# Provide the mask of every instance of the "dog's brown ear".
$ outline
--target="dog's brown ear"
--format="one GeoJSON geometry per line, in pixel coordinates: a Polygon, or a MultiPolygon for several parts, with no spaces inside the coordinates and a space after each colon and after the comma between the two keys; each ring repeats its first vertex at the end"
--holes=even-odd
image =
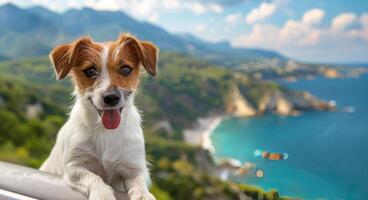
{"type": "Polygon", "coordinates": [[[141,41],[140,44],[141,44],[142,52],[142,63],[145,68],[150,75],[154,76],[156,75],[156,70],[158,54],[158,49],[153,43],[145,41],[141,41]]]}
{"type": "Polygon", "coordinates": [[[93,43],[89,37],[83,37],[70,44],[66,44],[60,45],[56,47],[51,51],[50,55],[50,59],[53,65],[55,72],[57,80],[61,80],[67,76],[71,69],[76,63],[76,56],[78,52],[86,48],[93,43]]]}
{"type": "Polygon", "coordinates": [[[70,50],[72,45],[70,44],[63,44],[65,45],[60,45],[56,47],[51,51],[50,55],[50,59],[53,65],[54,70],[56,75],[56,79],[59,80],[63,79],[69,72],[72,66],[71,66],[70,62],[71,52],[70,50]]]}
{"type": "Polygon", "coordinates": [[[127,34],[121,34],[118,42],[124,46],[128,46],[130,45],[134,48],[138,55],[139,59],[141,63],[149,74],[153,76],[155,76],[157,72],[156,73],[156,69],[158,54],[159,49],[152,43],[147,41],[139,41],[138,39],[131,35],[127,34]]]}

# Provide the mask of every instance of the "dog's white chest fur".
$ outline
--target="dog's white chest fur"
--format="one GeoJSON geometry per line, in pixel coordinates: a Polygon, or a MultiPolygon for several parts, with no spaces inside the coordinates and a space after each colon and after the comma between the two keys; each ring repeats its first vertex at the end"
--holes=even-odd
{"type": "Polygon", "coordinates": [[[58,135],[57,141],[49,157],[40,168],[41,170],[66,176],[67,166],[72,165],[84,166],[87,170],[101,177],[104,182],[117,190],[126,191],[126,184],[124,180],[140,176],[144,178],[143,184],[150,184],[150,180],[145,158],[144,141],[141,125],[141,119],[136,107],[132,104],[127,105],[122,111],[122,121],[119,127],[113,130],[107,130],[102,126],[99,118],[93,109],[77,100],[70,114],[70,117],[60,131],[58,135]]]}
{"type": "MultiPolygon", "coordinates": [[[[77,100],[70,114],[70,118],[60,131],[58,135],[57,141],[51,154],[58,154],[59,160],[54,160],[51,162],[46,162],[40,169],[61,175],[64,171],[64,164],[75,157],[81,157],[79,162],[84,162],[88,162],[89,167],[98,169],[102,168],[94,165],[101,165],[105,171],[115,173],[121,171],[125,168],[134,167],[144,164],[144,140],[142,130],[140,126],[141,122],[140,116],[137,110],[133,105],[125,107],[122,112],[122,121],[119,127],[113,130],[106,130],[101,124],[99,117],[92,109],[85,109],[91,106],[81,105],[83,103],[77,100]]],[[[103,172],[95,172],[100,174],[103,172]]],[[[73,162],[78,162],[77,160],[73,162]]]]}

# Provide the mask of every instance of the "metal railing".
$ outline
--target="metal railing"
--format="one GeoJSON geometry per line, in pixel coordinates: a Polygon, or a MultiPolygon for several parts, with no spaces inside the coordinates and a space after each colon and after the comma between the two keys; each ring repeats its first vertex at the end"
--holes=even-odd
{"type": "MultiPolygon", "coordinates": [[[[35,199],[44,200],[85,200],[86,198],[80,193],[75,191],[68,187],[61,177],[53,174],[43,172],[39,170],[0,161],[0,200],[31,200],[35,199]]],[[[129,200],[125,193],[119,192],[115,192],[116,200],[129,200]]]]}

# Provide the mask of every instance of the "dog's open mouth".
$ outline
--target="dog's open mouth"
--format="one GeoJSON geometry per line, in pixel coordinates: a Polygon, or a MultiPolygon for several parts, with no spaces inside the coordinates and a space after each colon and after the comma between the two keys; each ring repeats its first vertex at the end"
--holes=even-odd
{"type": "Polygon", "coordinates": [[[91,99],[89,99],[99,114],[100,115],[103,126],[107,129],[115,129],[120,125],[121,119],[121,112],[123,108],[123,107],[112,109],[98,109],[91,99]]]}

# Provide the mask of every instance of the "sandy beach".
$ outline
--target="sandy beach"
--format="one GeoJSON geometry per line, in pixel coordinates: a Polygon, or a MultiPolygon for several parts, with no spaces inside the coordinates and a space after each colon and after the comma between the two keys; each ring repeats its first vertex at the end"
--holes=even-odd
{"type": "Polygon", "coordinates": [[[187,129],[183,131],[184,135],[184,139],[187,143],[195,145],[199,145],[203,148],[209,150],[212,154],[215,150],[213,145],[211,141],[210,136],[213,131],[221,122],[225,117],[223,116],[209,116],[211,117],[199,118],[197,121],[196,125],[191,129],[187,129]]]}

